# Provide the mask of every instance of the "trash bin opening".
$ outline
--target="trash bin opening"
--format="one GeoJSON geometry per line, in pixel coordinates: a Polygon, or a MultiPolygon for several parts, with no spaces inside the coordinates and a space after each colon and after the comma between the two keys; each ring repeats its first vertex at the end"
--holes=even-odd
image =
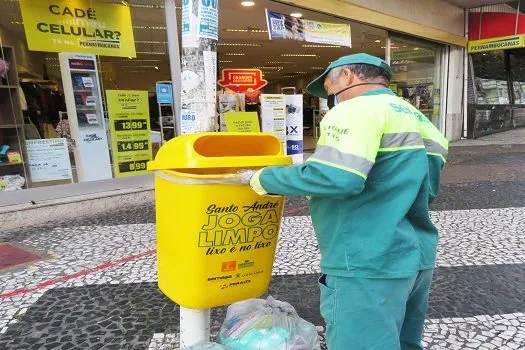
{"type": "MultiPolygon", "coordinates": [[[[170,170],[155,171],[156,176],[161,178],[167,181],[180,184],[193,185],[218,184],[241,184],[241,179],[238,171],[248,168],[205,168],[203,169],[192,169],[170,170]]],[[[256,169],[254,168],[249,168],[250,169],[256,169]]]]}
{"type": "Polygon", "coordinates": [[[214,135],[206,136],[200,138],[196,140],[193,147],[195,151],[202,156],[207,157],[223,157],[246,156],[276,156],[280,154],[281,150],[281,141],[272,135],[257,134],[255,135],[227,135],[218,137],[214,135]]]}

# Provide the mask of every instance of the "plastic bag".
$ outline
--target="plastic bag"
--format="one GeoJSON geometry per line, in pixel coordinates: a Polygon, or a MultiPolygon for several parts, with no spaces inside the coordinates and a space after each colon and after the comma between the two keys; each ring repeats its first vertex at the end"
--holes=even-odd
{"type": "Polygon", "coordinates": [[[320,344],[318,334],[314,325],[300,318],[294,308],[289,303],[278,301],[269,296],[266,300],[260,299],[253,299],[233,304],[228,309],[226,319],[219,334],[218,341],[231,350],[320,350],[320,344]]]}
{"type": "Polygon", "coordinates": [[[24,186],[26,181],[25,178],[19,175],[3,175],[5,176],[0,176],[0,191],[13,191],[22,190],[24,186]]]}
{"type": "Polygon", "coordinates": [[[222,345],[217,343],[208,342],[206,343],[202,343],[194,345],[190,347],[183,349],[186,350],[227,350],[229,349],[222,345]]]}
{"type": "Polygon", "coordinates": [[[232,173],[224,173],[213,175],[204,175],[197,177],[191,177],[177,176],[177,174],[172,172],[171,173],[160,171],[155,172],[155,175],[167,181],[180,184],[189,185],[203,185],[226,184],[248,184],[251,178],[256,171],[252,170],[243,170],[232,173]]]}

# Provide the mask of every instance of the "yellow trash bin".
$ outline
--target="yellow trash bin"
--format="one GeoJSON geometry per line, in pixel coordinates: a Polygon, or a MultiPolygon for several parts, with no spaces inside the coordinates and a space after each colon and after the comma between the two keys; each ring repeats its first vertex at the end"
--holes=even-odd
{"type": "Polygon", "coordinates": [[[284,155],[281,141],[273,135],[260,133],[205,133],[180,136],[171,140],[160,149],[154,161],[148,163],[148,169],[155,171],[158,273],[158,284],[162,292],[181,306],[193,309],[210,308],[260,296],[265,293],[269,286],[284,204],[284,198],[275,196],[269,197],[258,196],[249,186],[239,184],[236,174],[240,169],[258,169],[265,166],[291,164],[291,159],[284,155]]]}

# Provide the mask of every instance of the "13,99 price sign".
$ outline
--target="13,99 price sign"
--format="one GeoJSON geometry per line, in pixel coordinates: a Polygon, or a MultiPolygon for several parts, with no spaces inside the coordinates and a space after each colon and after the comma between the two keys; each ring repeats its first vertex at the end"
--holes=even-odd
{"type": "Polygon", "coordinates": [[[149,116],[148,92],[144,91],[106,90],[111,130],[112,148],[115,177],[123,177],[143,174],[147,172],[147,162],[152,159],[152,153],[150,129],[149,116]]]}

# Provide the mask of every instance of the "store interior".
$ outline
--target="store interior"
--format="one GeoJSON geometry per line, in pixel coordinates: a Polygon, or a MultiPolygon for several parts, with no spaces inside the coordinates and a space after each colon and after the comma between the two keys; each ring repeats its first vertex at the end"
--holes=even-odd
{"type": "MultiPolygon", "coordinates": [[[[240,0],[220,1],[218,56],[218,81],[224,68],[256,68],[261,70],[269,84],[262,89],[262,93],[281,93],[283,88],[292,88],[296,94],[303,94],[305,137],[305,152],[311,152],[316,145],[315,119],[319,114],[319,101],[306,93],[306,85],[332,61],[343,55],[362,52],[385,58],[389,34],[386,30],[294,7],[270,0],[255,0],[253,6],[243,6],[240,0]],[[270,40],[268,36],[265,9],[284,14],[322,22],[351,24],[352,47],[337,46],[290,40],[270,40]]],[[[17,1],[3,1],[0,19],[0,37],[2,46],[13,46],[17,61],[17,74],[27,105],[23,113],[25,122],[31,126],[24,128],[25,139],[67,137],[60,126],[62,112],[66,111],[63,95],[63,88],[58,53],[28,51],[20,7],[17,1]]],[[[98,65],[102,90],[114,89],[123,90],[147,90],[150,95],[150,116],[152,131],[159,132],[162,123],[172,123],[172,119],[164,118],[164,122],[159,122],[159,110],[155,96],[155,83],[171,79],[168,52],[164,0],[102,1],[130,6],[137,57],[129,58],[98,56],[98,65]]],[[[401,37],[391,37],[391,63],[395,73],[392,88],[401,96],[412,102],[435,122],[439,115],[439,89],[440,47],[401,37]]],[[[175,132],[164,131],[162,140],[168,140],[175,132]]],[[[181,22],[180,0],[177,7],[179,26],[181,22]]],[[[165,116],[173,113],[169,110],[161,112],[165,116]]]]}

